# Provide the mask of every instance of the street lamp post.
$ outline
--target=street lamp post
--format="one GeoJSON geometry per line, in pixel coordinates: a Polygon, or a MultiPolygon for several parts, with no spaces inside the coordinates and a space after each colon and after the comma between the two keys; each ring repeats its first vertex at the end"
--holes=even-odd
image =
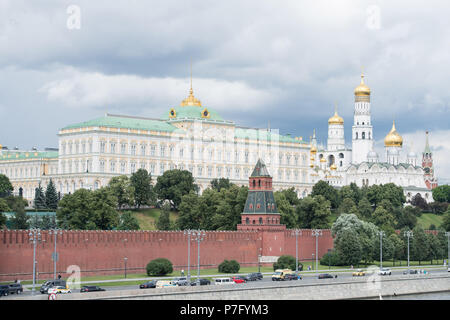
{"type": "Polygon", "coordinates": [[[127,278],[127,262],[128,258],[126,257],[124,257],[124,277],[127,278]]]}
{"type": "Polygon", "coordinates": [[[294,229],[296,230],[293,230],[292,235],[295,235],[296,239],[296,272],[298,272],[298,235],[302,235],[302,231],[298,229],[294,229]]]}
{"type": "Polygon", "coordinates": [[[188,229],[189,230],[184,230],[184,235],[187,235],[188,237],[188,266],[187,279],[189,283],[190,281],[191,276],[190,273],[190,249],[191,235],[193,235],[194,230],[188,229]]]}
{"type": "Polygon", "coordinates": [[[197,274],[197,281],[199,285],[200,273],[200,242],[204,240],[204,238],[206,235],[205,231],[201,230],[196,230],[193,232],[194,238],[195,236],[194,240],[197,241],[197,250],[198,248],[197,257],[197,263],[198,267],[197,274]]]}
{"type": "Polygon", "coordinates": [[[313,229],[311,233],[311,235],[316,237],[316,267],[316,274],[318,274],[318,237],[321,236],[322,236],[322,230],[318,229],[313,229]]]}
{"type": "Polygon", "coordinates": [[[61,229],[55,228],[49,230],[49,235],[53,234],[54,236],[54,251],[52,259],[53,259],[54,263],[54,279],[56,280],[56,269],[57,262],[59,259],[57,252],[57,234],[62,235],[62,233],[61,229]]]}
{"type": "Polygon", "coordinates": [[[446,237],[447,235],[448,241],[448,255],[447,266],[449,269],[450,265],[450,232],[445,232],[446,237]]]}
{"type": "Polygon", "coordinates": [[[406,236],[408,240],[407,241],[407,251],[408,267],[408,272],[410,268],[410,237],[414,236],[413,235],[413,231],[405,231],[404,234],[404,236],[406,236]]]}
{"type": "Polygon", "coordinates": [[[380,236],[380,269],[382,269],[382,238],[385,234],[385,232],[383,231],[379,231],[378,233],[380,236]]]}
{"type": "Polygon", "coordinates": [[[41,236],[40,229],[39,229],[34,228],[30,230],[29,236],[30,238],[28,240],[33,242],[33,282],[32,295],[36,294],[35,293],[36,277],[36,247],[38,240],[40,243],[41,239],[41,236]]]}

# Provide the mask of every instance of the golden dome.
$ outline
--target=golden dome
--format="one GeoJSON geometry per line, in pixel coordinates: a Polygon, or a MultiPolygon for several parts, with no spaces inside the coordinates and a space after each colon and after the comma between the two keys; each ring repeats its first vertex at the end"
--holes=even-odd
{"type": "Polygon", "coordinates": [[[385,146],[388,147],[401,147],[403,143],[403,140],[399,133],[396,130],[395,125],[395,121],[393,121],[393,125],[391,130],[390,131],[386,136],[384,140],[385,146]]]}
{"type": "Polygon", "coordinates": [[[312,161],[314,161],[315,160],[313,156],[311,156],[310,159],[312,161]]]}
{"type": "Polygon", "coordinates": [[[312,164],[311,162],[310,167],[313,168],[314,166],[313,162],[312,164]]]}
{"type": "Polygon", "coordinates": [[[317,153],[317,148],[314,146],[312,146],[310,150],[310,153],[314,154],[317,153]]]}
{"type": "Polygon", "coordinates": [[[191,86],[190,91],[190,93],[188,97],[182,101],[180,105],[183,106],[197,106],[201,107],[201,104],[200,100],[196,99],[193,94],[193,90],[191,86]]]}
{"type": "Polygon", "coordinates": [[[336,170],[337,168],[337,166],[333,163],[330,167],[331,170],[336,170]]]}
{"type": "Polygon", "coordinates": [[[340,125],[344,124],[344,122],[343,118],[338,115],[336,110],[335,113],[332,117],[329,118],[328,123],[331,124],[340,124],[340,125]]]}
{"type": "Polygon", "coordinates": [[[355,88],[354,93],[357,96],[370,96],[370,94],[371,92],[369,87],[365,84],[363,79],[365,75],[361,74],[361,83],[355,88]]]}
{"type": "Polygon", "coordinates": [[[320,162],[324,163],[322,162],[326,162],[326,159],[325,158],[321,158],[320,161],[320,162]]]}

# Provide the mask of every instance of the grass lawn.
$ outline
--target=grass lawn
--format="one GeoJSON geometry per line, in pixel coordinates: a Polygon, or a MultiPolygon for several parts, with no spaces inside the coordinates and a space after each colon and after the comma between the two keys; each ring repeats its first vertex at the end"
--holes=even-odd
{"type": "Polygon", "coordinates": [[[421,226],[421,227],[425,229],[429,229],[430,225],[433,224],[438,228],[442,223],[443,222],[443,218],[442,215],[438,215],[430,213],[423,213],[417,220],[417,224],[421,226]]]}
{"type": "MultiPolygon", "coordinates": [[[[156,230],[156,223],[161,213],[161,209],[153,208],[148,209],[130,210],[136,217],[139,223],[140,229],[141,230],[156,230]]],[[[178,216],[178,212],[172,211],[170,213],[170,221],[175,222],[178,216]]]]}

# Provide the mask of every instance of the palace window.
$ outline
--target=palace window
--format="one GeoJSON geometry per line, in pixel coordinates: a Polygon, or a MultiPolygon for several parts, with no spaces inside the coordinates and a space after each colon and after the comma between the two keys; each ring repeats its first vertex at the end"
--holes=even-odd
{"type": "Polygon", "coordinates": [[[126,145],[127,144],[123,143],[121,145],[121,154],[125,154],[126,152],[126,145]]]}
{"type": "MultiPolygon", "coordinates": [[[[116,146],[115,142],[111,142],[110,145],[110,152],[114,154],[115,152],[116,154],[116,151],[115,146],[116,146]]],[[[83,144],[83,154],[84,152],[85,147],[83,144]]]]}
{"type": "Polygon", "coordinates": [[[136,155],[136,144],[131,144],[130,151],[131,151],[130,154],[132,155],[136,155]]]}
{"type": "MultiPolygon", "coordinates": [[[[103,153],[105,152],[105,147],[106,143],[103,141],[101,141],[100,144],[100,152],[103,153]]],[[[77,145],[77,154],[78,152],[78,143],[77,145]]]]}
{"type": "Polygon", "coordinates": [[[141,156],[145,156],[146,154],[146,145],[142,144],[141,145],[141,156]]]}
{"type": "Polygon", "coordinates": [[[156,146],[155,145],[151,145],[151,151],[150,149],[151,155],[151,156],[155,156],[156,152],[156,146]]]}

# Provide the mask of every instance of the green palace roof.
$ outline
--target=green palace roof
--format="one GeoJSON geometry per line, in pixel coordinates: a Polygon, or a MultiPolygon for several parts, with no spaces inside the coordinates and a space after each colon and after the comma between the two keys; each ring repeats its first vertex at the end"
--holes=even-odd
{"type": "Polygon", "coordinates": [[[99,118],[75,124],[64,127],[62,130],[73,129],[87,127],[101,127],[118,128],[122,128],[144,130],[157,131],[172,132],[181,130],[167,122],[168,121],[154,119],[133,117],[124,116],[112,115],[107,114],[106,116],[99,118]]]}
{"type": "Polygon", "coordinates": [[[169,110],[163,115],[163,119],[171,121],[190,119],[200,120],[207,121],[216,121],[233,123],[230,121],[226,121],[213,109],[204,107],[196,106],[177,106],[179,107],[174,107],[169,110]]]}
{"type": "Polygon", "coordinates": [[[39,159],[51,159],[58,158],[58,151],[33,151],[35,150],[27,151],[4,150],[2,150],[0,154],[0,160],[16,160],[39,159]]]}

